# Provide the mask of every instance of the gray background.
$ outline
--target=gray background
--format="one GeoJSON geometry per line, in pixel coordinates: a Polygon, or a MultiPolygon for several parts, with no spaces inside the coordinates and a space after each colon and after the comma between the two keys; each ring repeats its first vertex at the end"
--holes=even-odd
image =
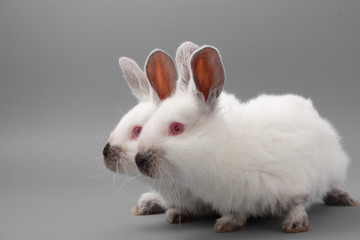
{"type": "Polygon", "coordinates": [[[228,239],[232,238],[255,239],[359,239],[360,207],[346,208],[316,205],[308,212],[313,229],[307,233],[288,235],[280,232],[281,219],[250,220],[244,231],[220,235],[212,232],[213,219],[200,220],[178,226],[167,224],[164,215],[141,217],[133,216],[130,210],[146,187],[135,180],[127,181],[124,177],[111,175],[103,166],[101,152],[109,134],[122,115],[136,103],[123,78],[117,62],[120,55],[135,59],[142,67],[149,52],[155,48],[161,48],[174,56],[176,48],[187,39],[200,45],[207,44],[214,45],[220,50],[227,73],[226,90],[246,100],[261,93],[297,93],[311,98],[321,114],[332,122],[342,135],[345,148],[353,160],[344,189],[348,190],[355,199],[360,200],[359,180],[360,158],[360,108],[360,2],[343,0],[303,1],[166,1],[100,1],[0,0],[0,235],[0,239],[130,239],[228,239]]]}

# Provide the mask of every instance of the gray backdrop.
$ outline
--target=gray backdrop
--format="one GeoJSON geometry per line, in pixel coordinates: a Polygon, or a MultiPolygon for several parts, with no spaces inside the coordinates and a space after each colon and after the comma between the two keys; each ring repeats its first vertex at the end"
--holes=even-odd
{"type": "Polygon", "coordinates": [[[141,217],[132,215],[130,210],[140,194],[147,189],[143,184],[110,174],[103,166],[101,152],[109,134],[122,115],[136,103],[130,92],[118,66],[118,57],[123,56],[134,58],[142,67],[149,52],[159,47],[174,56],[176,48],[187,39],[200,45],[207,44],[216,46],[221,52],[227,75],[226,89],[245,101],[261,93],[297,93],[311,98],[321,114],[330,120],[342,135],[345,148],[353,160],[344,189],[359,201],[360,135],[360,69],[360,1],[343,0],[275,1],[154,1],[32,0],[1,0],[0,5],[0,234],[0,239],[151,239],[226,239],[233,238],[259,239],[263,237],[270,239],[359,239],[360,207],[347,208],[316,205],[309,212],[312,231],[288,236],[280,231],[281,219],[252,219],[244,231],[226,234],[212,233],[213,218],[179,225],[166,224],[164,215],[141,217]]]}

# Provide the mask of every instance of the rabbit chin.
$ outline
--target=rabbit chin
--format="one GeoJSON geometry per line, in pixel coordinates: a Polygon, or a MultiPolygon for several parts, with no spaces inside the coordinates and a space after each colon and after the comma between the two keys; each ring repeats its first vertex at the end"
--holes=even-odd
{"type": "Polygon", "coordinates": [[[116,147],[113,153],[113,154],[108,157],[104,158],[104,164],[106,168],[113,172],[130,176],[134,176],[139,174],[139,172],[134,161],[135,153],[134,151],[129,152],[127,151],[121,151],[121,149],[116,147]]]}

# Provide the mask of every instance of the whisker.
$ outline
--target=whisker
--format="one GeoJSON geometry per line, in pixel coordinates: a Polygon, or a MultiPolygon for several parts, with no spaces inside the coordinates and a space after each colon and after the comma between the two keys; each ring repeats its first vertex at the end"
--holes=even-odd
{"type": "MultiPolygon", "coordinates": [[[[116,193],[117,194],[121,193],[120,192],[124,187],[129,180],[129,177],[126,164],[124,164],[122,165],[125,173],[125,178],[123,182],[118,189],[116,193]]],[[[118,171],[118,164],[117,166],[117,173],[118,171]]],[[[118,176],[119,179],[119,174],[117,174],[118,176]]]]}
{"type": "Polygon", "coordinates": [[[92,135],[90,135],[90,139],[91,137],[94,141],[95,139],[95,142],[99,144],[104,145],[106,144],[107,140],[105,140],[105,137],[101,136],[103,137],[99,137],[92,135]]]}
{"type": "Polygon", "coordinates": [[[161,178],[161,174],[158,174],[158,172],[156,169],[156,174],[160,176],[160,178],[156,180],[159,182],[160,182],[160,187],[164,189],[165,189],[165,191],[167,195],[170,202],[169,203],[169,207],[173,207],[172,198],[168,191],[167,187],[166,186],[165,180],[161,178]]]}
{"type": "Polygon", "coordinates": [[[101,177],[106,175],[107,174],[107,170],[104,170],[104,172],[102,174],[88,177],[85,178],[87,179],[92,179],[101,177]]]}
{"type": "Polygon", "coordinates": [[[141,176],[142,176],[142,174],[138,174],[138,175],[132,177],[127,180],[130,181],[141,176]]]}
{"type": "Polygon", "coordinates": [[[172,184],[172,185],[171,189],[174,195],[175,199],[173,199],[177,202],[177,206],[179,211],[179,228],[181,224],[181,213],[182,215],[181,199],[180,194],[178,189],[177,186],[176,182],[174,180],[168,172],[167,168],[164,168],[164,171],[168,174],[166,174],[170,180],[172,184]]]}

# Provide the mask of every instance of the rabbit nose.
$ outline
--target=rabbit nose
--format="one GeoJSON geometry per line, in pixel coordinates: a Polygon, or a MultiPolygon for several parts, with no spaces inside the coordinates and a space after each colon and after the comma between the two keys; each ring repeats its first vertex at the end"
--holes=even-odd
{"type": "Polygon", "coordinates": [[[150,160],[151,156],[148,154],[143,154],[137,153],[135,157],[135,161],[137,166],[140,171],[146,175],[148,175],[150,168],[150,160]]]}
{"type": "Polygon", "coordinates": [[[107,143],[104,148],[103,151],[103,155],[106,159],[107,158],[110,147],[110,143],[107,143]]]}
{"type": "Polygon", "coordinates": [[[120,146],[110,146],[110,144],[106,144],[103,151],[104,158],[103,160],[106,167],[110,170],[118,173],[121,167],[122,156],[121,151],[122,151],[120,146]]]}

